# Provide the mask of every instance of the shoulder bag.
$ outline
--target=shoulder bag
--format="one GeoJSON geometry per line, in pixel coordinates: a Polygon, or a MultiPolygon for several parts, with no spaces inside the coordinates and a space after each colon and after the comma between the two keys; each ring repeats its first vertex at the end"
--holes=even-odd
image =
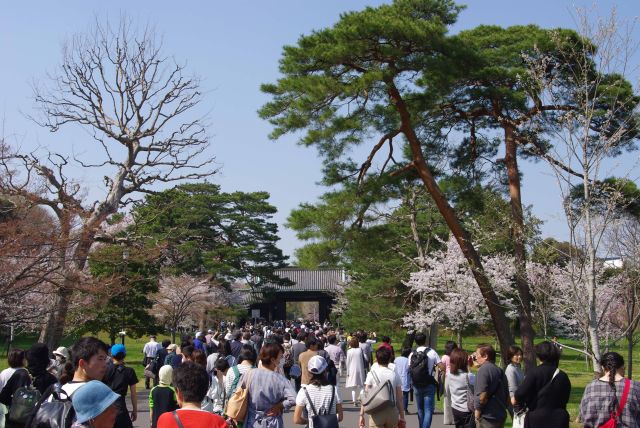
{"type": "Polygon", "coordinates": [[[306,396],[310,406],[313,412],[313,416],[308,419],[312,420],[314,428],[339,428],[338,418],[336,414],[330,414],[333,404],[335,397],[335,388],[336,387],[332,386],[332,393],[330,402],[328,408],[323,412],[324,409],[321,409],[321,415],[317,412],[315,407],[308,392],[306,387],[303,387],[306,396]]]}
{"type": "Polygon", "coordinates": [[[630,388],[631,383],[629,379],[625,379],[625,384],[622,396],[616,413],[615,409],[611,414],[610,419],[600,426],[599,428],[615,428],[618,426],[617,422],[620,418],[624,409],[629,394],[630,388]]]}
{"type": "Polygon", "coordinates": [[[242,421],[246,418],[249,400],[249,390],[254,369],[248,372],[247,372],[239,388],[236,389],[233,394],[229,397],[225,413],[227,416],[237,421],[242,421]]]}
{"type": "Polygon", "coordinates": [[[469,378],[469,374],[467,371],[466,376],[466,390],[467,408],[470,412],[474,412],[475,408],[475,397],[474,388],[471,384],[469,378]]]}
{"type": "Polygon", "coordinates": [[[381,383],[378,377],[372,369],[371,373],[376,384],[374,388],[366,389],[363,394],[362,405],[365,413],[371,414],[391,408],[395,405],[395,391],[390,380],[381,383]]]}

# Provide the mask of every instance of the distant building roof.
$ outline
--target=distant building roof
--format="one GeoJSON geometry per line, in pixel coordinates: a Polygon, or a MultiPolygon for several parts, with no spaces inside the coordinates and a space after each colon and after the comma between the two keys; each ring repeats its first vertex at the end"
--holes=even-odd
{"type": "Polygon", "coordinates": [[[288,293],[309,292],[328,293],[333,294],[338,292],[344,285],[346,278],[344,270],[340,269],[322,269],[310,270],[294,267],[275,270],[277,276],[291,280],[294,284],[289,286],[270,283],[267,283],[254,290],[246,290],[244,294],[243,303],[247,305],[260,302],[263,298],[264,294],[271,293],[288,293]]]}
{"type": "Polygon", "coordinates": [[[345,281],[345,274],[343,269],[322,269],[310,270],[293,267],[276,270],[275,273],[277,276],[291,280],[295,284],[290,286],[285,286],[271,283],[267,283],[262,286],[265,290],[270,290],[288,292],[329,292],[334,293],[339,291],[340,287],[345,281]]]}

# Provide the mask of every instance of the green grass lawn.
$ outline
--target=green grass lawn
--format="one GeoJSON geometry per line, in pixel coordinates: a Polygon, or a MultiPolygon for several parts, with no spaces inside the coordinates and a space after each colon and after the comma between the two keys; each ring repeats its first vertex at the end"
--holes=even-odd
{"type": "MultiPolygon", "coordinates": [[[[592,379],[592,371],[588,366],[583,355],[577,352],[564,348],[561,359],[560,368],[568,374],[572,384],[571,396],[568,408],[572,421],[577,418],[579,404],[585,387],[592,379]]],[[[125,344],[127,349],[126,363],[135,370],[140,380],[139,385],[143,385],[142,349],[148,338],[136,339],[126,338],[125,344]]],[[[496,346],[495,339],[488,336],[463,337],[463,348],[467,350],[474,350],[476,345],[480,343],[488,343],[496,346]]],[[[27,349],[37,340],[37,336],[21,336],[16,339],[13,346],[27,349]]],[[[640,375],[640,359],[636,348],[634,349],[633,368],[633,378],[637,379],[640,375]]],[[[438,346],[438,353],[443,354],[444,345],[447,340],[456,340],[444,332],[439,335],[438,346]]],[[[6,354],[7,350],[6,343],[0,351],[0,369],[7,368],[6,354]]],[[[626,357],[626,344],[622,341],[619,346],[612,347],[609,351],[615,351],[626,357]]],[[[394,335],[392,344],[398,353],[403,337],[399,335],[394,335]]],[[[66,346],[70,346],[78,337],[67,337],[62,343],[66,346]]],[[[581,348],[579,343],[570,340],[560,341],[576,348],[581,348]]],[[[105,335],[98,335],[101,339],[108,343],[110,339],[105,335]]],[[[158,335],[158,342],[170,337],[158,335]]]]}

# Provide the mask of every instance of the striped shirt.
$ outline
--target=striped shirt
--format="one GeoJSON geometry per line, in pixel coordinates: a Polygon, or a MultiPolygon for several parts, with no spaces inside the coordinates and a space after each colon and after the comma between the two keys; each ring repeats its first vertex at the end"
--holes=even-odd
{"type": "Polygon", "coordinates": [[[306,394],[305,393],[305,387],[315,409],[318,414],[337,414],[337,404],[343,403],[338,392],[338,388],[332,385],[319,386],[311,384],[300,389],[296,398],[296,406],[303,406],[305,409],[304,415],[309,421],[309,428],[313,428],[313,424],[311,418],[314,414],[306,394]],[[333,403],[329,410],[329,404],[331,403],[332,389],[335,391],[335,395],[333,403]]]}
{"type": "MultiPolygon", "coordinates": [[[[598,379],[591,382],[586,388],[580,404],[580,418],[585,427],[589,428],[594,427],[598,427],[606,422],[610,417],[613,410],[613,403],[614,395],[609,383],[598,379]]],[[[619,426],[626,428],[633,428],[640,427],[640,383],[636,381],[631,381],[629,393],[626,404],[623,410],[619,426]]],[[[616,395],[619,402],[622,396],[625,382],[623,378],[616,382],[616,395]]]]}

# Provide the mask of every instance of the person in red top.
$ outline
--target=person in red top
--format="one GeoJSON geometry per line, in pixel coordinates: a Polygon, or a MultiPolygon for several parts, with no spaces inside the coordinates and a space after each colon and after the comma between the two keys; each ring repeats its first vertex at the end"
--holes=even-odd
{"type": "Polygon", "coordinates": [[[164,413],[158,418],[157,428],[226,428],[227,424],[223,418],[215,414],[201,410],[201,404],[207,392],[209,385],[209,378],[205,369],[200,365],[190,362],[185,362],[173,371],[173,384],[176,390],[178,403],[180,407],[177,411],[164,413]]]}
{"type": "Polygon", "coordinates": [[[386,348],[390,350],[392,355],[391,362],[392,360],[392,363],[395,358],[395,354],[393,346],[391,346],[391,339],[387,336],[382,336],[382,344],[378,347],[381,348],[386,348]]]}

